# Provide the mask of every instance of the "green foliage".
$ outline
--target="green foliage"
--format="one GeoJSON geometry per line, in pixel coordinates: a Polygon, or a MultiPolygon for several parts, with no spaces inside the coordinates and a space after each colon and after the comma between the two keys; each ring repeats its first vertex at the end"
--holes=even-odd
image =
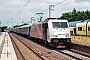
{"type": "Polygon", "coordinates": [[[62,16],[58,19],[65,19],[69,21],[70,23],[70,21],[74,21],[83,20],[90,19],[90,11],[89,10],[83,11],[76,11],[75,7],[72,12],[68,12],[62,13],[62,16]]]}

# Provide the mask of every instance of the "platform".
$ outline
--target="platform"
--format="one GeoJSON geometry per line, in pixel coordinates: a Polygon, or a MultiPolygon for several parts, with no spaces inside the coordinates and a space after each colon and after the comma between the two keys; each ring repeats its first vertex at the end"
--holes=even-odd
{"type": "Polygon", "coordinates": [[[0,32],[0,58],[1,56],[4,43],[5,36],[5,32],[0,32]]]}
{"type": "Polygon", "coordinates": [[[0,45],[1,43],[0,47],[1,49],[0,60],[17,60],[17,58],[12,44],[9,34],[7,32],[3,32],[2,34],[1,32],[0,39],[0,45]]]}

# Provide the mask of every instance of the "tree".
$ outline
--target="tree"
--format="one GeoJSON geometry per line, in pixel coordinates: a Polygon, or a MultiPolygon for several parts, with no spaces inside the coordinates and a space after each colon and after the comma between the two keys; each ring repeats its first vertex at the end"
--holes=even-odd
{"type": "Polygon", "coordinates": [[[67,19],[69,21],[74,21],[83,20],[90,19],[90,11],[89,10],[83,11],[77,11],[75,8],[71,11],[73,12],[68,12],[62,13],[62,16],[58,19],[67,19]]]}

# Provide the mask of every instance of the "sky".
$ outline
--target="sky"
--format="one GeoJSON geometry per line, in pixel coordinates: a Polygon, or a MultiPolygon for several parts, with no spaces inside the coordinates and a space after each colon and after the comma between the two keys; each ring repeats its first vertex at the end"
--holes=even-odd
{"type": "Polygon", "coordinates": [[[6,26],[11,27],[15,25],[19,25],[23,23],[24,22],[29,22],[31,21],[31,17],[34,17],[34,20],[38,21],[38,19],[39,15],[35,13],[43,13],[42,17],[43,17],[42,21],[43,20],[49,17],[49,5],[53,5],[55,6],[50,8],[55,10],[52,10],[51,13],[51,18],[56,18],[61,16],[63,14],[61,13],[70,12],[75,8],[77,11],[83,11],[90,10],[90,0],[0,0],[0,20],[2,24],[0,25],[2,26],[6,26]]]}

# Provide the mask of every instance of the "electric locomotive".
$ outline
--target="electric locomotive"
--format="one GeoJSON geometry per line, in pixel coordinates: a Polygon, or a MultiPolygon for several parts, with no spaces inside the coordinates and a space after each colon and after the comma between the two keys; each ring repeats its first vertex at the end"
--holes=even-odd
{"type": "Polygon", "coordinates": [[[56,18],[47,18],[47,19],[39,23],[35,24],[32,25],[30,31],[30,37],[38,38],[39,39],[43,41],[44,41],[45,44],[48,44],[56,48],[64,48],[62,47],[66,48],[70,48],[71,41],[69,28],[68,21],[66,20],[60,20],[56,18]]]}

